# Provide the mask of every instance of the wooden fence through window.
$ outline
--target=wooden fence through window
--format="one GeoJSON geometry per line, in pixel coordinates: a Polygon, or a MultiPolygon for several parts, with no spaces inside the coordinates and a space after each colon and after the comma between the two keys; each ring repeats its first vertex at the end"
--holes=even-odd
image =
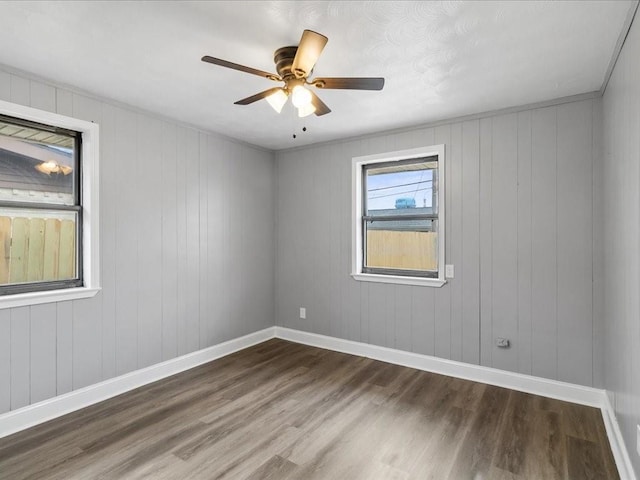
{"type": "Polygon", "coordinates": [[[69,279],[75,278],[75,221],[67,219],[45,218],[32,218],[0,216],[0,285],[69,279]]]}
{"type": "Polygon", "coordinates": [[[402,231],[384,230],[368,230],[367,235],[367,266],[371,267],[436,271],[438,267],[437,263],[438,257],[437,232],[402,231]]]}

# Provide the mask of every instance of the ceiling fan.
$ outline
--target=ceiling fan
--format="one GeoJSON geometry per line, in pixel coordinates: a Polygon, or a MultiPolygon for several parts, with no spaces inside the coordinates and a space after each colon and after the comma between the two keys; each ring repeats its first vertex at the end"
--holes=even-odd
{"type": "Polygon", "coordinates": [[[309,79],[315,65],[328,40],[326,36],[310,30],[304,30],[299,45],[283,47],[276,50],[274,56],[277,74],[267,72],[209,56],[203,56],[202,61],[256,75],[278,82],[284,82],[284,86],[272,88],[235,102],[238,105],[248,105],[262,99],[266,99],[279,114],[290,96],[293,104],[298,110],[298,116],[304,117],[314,113],[317,117],[331,112],[330,108],[312,91],[305,87],[309,86],[324,89],[382,90],[385,78],[338,78],[334,77],[309,79]]]}

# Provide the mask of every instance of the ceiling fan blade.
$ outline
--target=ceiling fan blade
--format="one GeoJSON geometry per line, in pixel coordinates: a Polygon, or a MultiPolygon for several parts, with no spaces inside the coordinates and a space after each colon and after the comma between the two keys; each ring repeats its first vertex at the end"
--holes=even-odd
{"type": "Polygon", "coordinates": [[[276,92],[283,89],[280,87],[276,87],[269,89],[254,95],[235,102],[233,104],[240,105],[248,105],[257,101],[263,99],[276,92]]]}
{"type": "Polygon", "coordinates": [[[305,78],[310,74],[325,46],[328,40],[325,36],[310,30],[304,30],[294,59],[292,65],[291,69],[297,78],[305,78]]]}
{"type": "Polygon", "coordinates": [[[316,108],[315,112],[314,112],[316,116],[321,116],[327,114],[331,112],[331,110],[315,93],[310,91],[312,95],[312,103],[315,107],[316,108]]]}
{"type": "Polygon", "coordinates": [[[349,78],[317,78],[310,82],[318,88],[327,89],[345,89],[368,90],[382,90],[385,82],[384,78],[361,78],[351,77],[349,78]]]}
{"type": "Polygon", "coordinates": [[[276,81],[281,81],[282,79],[278,75],[267,72],[238,64],[224,60],[209,56],[203,56],[201,60],[205,62],[232,69],[252,74],[276,81]]]}

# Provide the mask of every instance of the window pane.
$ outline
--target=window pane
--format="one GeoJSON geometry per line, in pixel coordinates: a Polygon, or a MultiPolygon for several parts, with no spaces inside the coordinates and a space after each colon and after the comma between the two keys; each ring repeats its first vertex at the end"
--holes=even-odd
{"type": "Polygon", "coordinates": [[[394,215],[403,213],[420,214],[437,214],[437,162],[430,159],[407,164],[403,162],[396,165],[389,165],[378,167],[366,167],[366,215],[394,215]]]}
{"type": "Polygon", "coordinates": [[[76,237],[77,213],[65,211],[46,211],[19,209],[0,208],[0,285],[10,285],[46,281],[77,279],[76,237]]]}
{"type": "Polygon", "coordinates": [[[438,220],[373,220],[365,222],[366,234],[366,268],[377,268],[437,272],[438,268],[438,235],[437,230],[438,220]]]}
{"type": "Polygon", "coordinates": [[[32,126],[24,126],[12,123],[8,118],[0,117],[0,201],[31,202],[71,205],[77,204],[74,190],[76,169],[76,140],[73,136],[60,133],[55,133],[32,126]]]}

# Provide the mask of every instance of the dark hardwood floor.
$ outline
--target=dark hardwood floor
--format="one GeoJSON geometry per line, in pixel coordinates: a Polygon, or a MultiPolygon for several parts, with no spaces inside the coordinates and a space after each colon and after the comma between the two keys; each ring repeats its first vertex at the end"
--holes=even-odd
{"type": "Polygon", "coordinates": [[[0,440],[0,479],[303,479],[613,479],[618,477],[599,410],[501,388],[448,377],[279,340],[264,343],[0,440]]]}

